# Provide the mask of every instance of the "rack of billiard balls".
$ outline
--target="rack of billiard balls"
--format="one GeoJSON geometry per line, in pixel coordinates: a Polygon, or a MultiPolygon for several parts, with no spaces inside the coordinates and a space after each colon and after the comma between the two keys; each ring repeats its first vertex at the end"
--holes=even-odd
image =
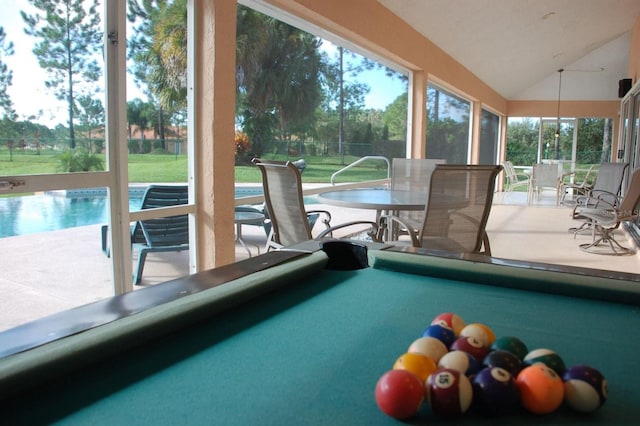
{"type": "Polygon", "coordinates": [[[378,406],[383,413],[398,419],[406,419],[416,416],[426,402],[436,415],[447,417],[456,417],[466,413],[473,405],[480,412],[490,415],[498,415],[515,412],[520,406],[533,414],[547,414],[558,410],[563,404],[576,411],[586,413],[597,411],[607,399],[607,381],[597,369],[587,365],[576,365],[566,369],[563,359],[554,351],[547,349],[528,350],[527,346],[517,337],[505,337],[497,338],[491,328],[481,323],[466,324],[461,317],[453,313],[443,313],[435,317],[419,338],[412,342],[406,352],[397,358],[391,370],[384,373],[377,382],[374,394],[378,406]]]}

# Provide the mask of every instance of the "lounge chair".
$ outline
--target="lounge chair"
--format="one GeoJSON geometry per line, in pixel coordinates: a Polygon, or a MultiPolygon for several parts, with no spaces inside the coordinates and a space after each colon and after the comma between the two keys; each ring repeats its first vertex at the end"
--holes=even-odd
{"type": "Polygon", "coordinates": [[[560,185],[559,191],[561,195],[560,202],[561,205],[565,205],[565,199],[570,190],[573,196],[580,195],[585,195],[592,189],[593,183],[589,180],[596,166],[595,164],[590,166],[582,180],[580,181],[575,180],[576,173],[573,172],[563,175],[560,185]],[[574,181],[567,182],[564,180],[568,177],[574,181]]]}
{"type": "Polygon", "coordinates": [[[620,203],[610,204],[604,200],[600,200],[597,208],[593,208],[583,207],[578,210],[579,215],[590,221],[593,239],[591,243],[579,244],[582,250],[590,253],[616,255],[631,254],[636,253],[634,249],[628,248],[621,245],[615,238],[614,232],[618,229],[623,222],[636,220],[638,217],[638,206],[640,203],[640,169],[636,169],[631,176],[628,188],[620,203]],[[605,247],[604,251],[602,248],[603,244],[605,247]]]}
{"type": "MultiPolygon", "coordinates": [[[[131,229],[131,238],[132,250],[138,249],[138,260],[133,276],[133,282],[138,286],[141,282],[146,256],[152,252],[164,252],[189,250],[188,214],[140,221],[134,224],[131,229]]],[[[151,185],[146,189],[142,202],[141,209],[157,208],[184,204],[188,203],[188,189],[186,185],[151,185]]],[[[109,249],[107,245],[107,225],[101,227],[102,243],[102,250],[109,257],[109,249]]]]}
{"type": "Polygon", "coordinates": [[[495,179],[502,169],[502,166],[472,165],[437,165],[431,177],[428,197],[424,212],[422,224],[417,234],[410,224],[406,224],[398,217],[385,218],[378,231],[382,234],[384,226],[398,226],[408,232],[411,246],[462,253],[491,254],[490,244],[485,229],[492,204],[495,183],[495,179]]]}
{"type": "Polygon", "coordinates": [[[505,182],[505,192],[513,191],[515,189],[522,187],[526,188],[528,190],[530,183],[531,176],[524,173],[518,173],[511,161],[504,161],[502,164],[506,181],[505,182]]]}
{"type": "Polygon", "coordinates": [[[267,244],[267,250],[278,249],[304,242],[331,236],[335,230],[355,225],[367,225],[371,230],[369,235],[376,235],[377,223],[368,221],[354,221],[334,226],[330,224],[331,216],[330,212],[322,210],[305,210],[300,170],[290,161],[269,161],[256,158],[252,161],[261,170],[267,212],[268,212],[271,225],[271,229],[267,244]],[[312,233],[312,226],[309,219],[315,215],[321,215],[321,221],[325,227],[315,238],[312,233]]]}

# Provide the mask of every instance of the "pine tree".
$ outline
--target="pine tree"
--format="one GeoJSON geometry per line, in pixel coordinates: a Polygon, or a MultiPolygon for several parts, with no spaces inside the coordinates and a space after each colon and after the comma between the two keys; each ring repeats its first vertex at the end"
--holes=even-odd
{"type": "Polygon", "coordinates": [[[21,15],[26,25],[25,33],[38,39],[34,46],[33,51],[41,68],[45,69],[48,75],[45,85],[48,89],[52,89],[57,99],[66,101],[68,110],[69,138],[70,149],[75,149],[74,114],[76,107],[76,92],[81,92],[82,83],[94,83],[100,78],[101,69],[98,63],[99,53],[102,47],[102,33],[100,25],[101,20],[97,10],[99,0],[29,0],[29,4],[39,11],[31,14],[21,11],[21,15]]]}

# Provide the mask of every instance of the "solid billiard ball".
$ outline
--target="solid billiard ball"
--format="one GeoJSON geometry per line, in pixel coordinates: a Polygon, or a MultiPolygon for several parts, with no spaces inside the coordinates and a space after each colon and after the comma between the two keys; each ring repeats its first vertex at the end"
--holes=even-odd
{"type": "Polygon", "coordinates": [[[407,351],[408,352],[413,352],[420,353],[429,357],[433,359],[437,363],[443,355],[444,356],[448,351],[448,349],[442,341],[433,337],[427,337],[421,337],[412,342],[407,351]]]}
{"type": "Polygon", "coordinates": [[[468,353],[476,358],[480,363],[489,352],[489,348],[485,346],[481,341],[472,336],[461,336],[454,341],[451,345],[449,349],[453,351],[454,350],[460,350],[468,353]]]}
{"type": "Polygon", "coordinates": [[[520,402],[525,409],[536,414],[547,414],[553,412],[562,404],[564,397],[564,385],[562,379],[554,370],[542,363],[536,363],[523,369],[518,375],[516,379],[516,384],[520,394],[520,402]]]}
{"type": "Polygon", "coordinates": [[[571,367],[564,372],[563,377],[565,396],[565,402],[569,407],[578,412],[587,413],[595,411],[605,403],[608,395],[607,381],[600,371],[590,366],[584,365],[577,365],[571,367]]]}
{"type": "Polygon", "coordinates": [[[391,370],[382,375],[376,384],[375,393],[375,400],[380,410],[388,416],[398,419],[406,419],[415,415],[419,410],[425,398],[425,387],[423,382],[411,372],[404,370],[391,370]]]}
{"type": "Polygon", "coordinates": [[[436,324],[441,325],[448,328],[453,330],[456,336],[458,336],[460,332],[465,325],[465,321],[457,314],[446,312],[448,313],[442,313],[438,315],[433,319],[431,323],[432,325],[436,324]]]}
{"type": "Polygon", "coordinates": [[[449,352],[442,357],[438,363],[438,368],[447,368],[456,370],[469,377],[471,377],[477,373],[480,368],[480,364],[475,357],[464,351],[455,350],[449,352]]]}
{"type": "Polygon", "coordinates": [[[522,361],[514,354],[504,350],[495,350],[488,353],[482,361],[482,365],[485,367],[499,367],[504,369],[510,373],[514,377],[516,377],[522,368],[522,361]]]}
{"type": "Polygon", "coordinates": [[[424,383],[430,374],[437,370],[437,366],[434,360],[427,356],[419,353],[405,353],[400,356],[393,365],[393,369],[402,369],[413,373],[424,383]]]}
{"type": "Polygon", "coordinates": [[[519,399],[519,394],[514,377],[505,369],[498,367],[483,368],[472,380],[474,405],[485,413],[494,415],[507,413],[512,411],[518,407],[519,399]]]}
{"type": "Polygon", "coordinates": [[[446,347],[450,346],[456,338],[456,336],[453,330],[439,324],[432,324],[425,329],[422,334],[422,337],[432,337],[436,338],[444,343],[446,347]]]}
{"type": "Polygon", "coordinates": [[[460,336],[473,336],[478,340],[482,342],[485,347],[490,347],[495,340],[495,335],[491,329],[483,324],[476,323],[472,323],[465,326],[460,332],[460,336]]]}
{"type": "Polygon", "coordinates": [[[542,362],[543,363],[554,370],[558,375],[562,375],[566,368],[564,362],[560,356],[553,351],[549,349],[542,348],[530,351],[524,358],[523,363],[525,365],[532,365],[538,362],[542,362]]]}
{"type": "Polygon", "coordinates": [[[473,392],[471,384],[469,380],[465,375],[454,369],[443,368],[437,370],[427,379],[426,388],[426,394],[427,400],[433,412],[439,415],[447,417],[456,417],[466,412],[470,407],[473,397],[473,392]]]}
{"type": "Polygon", "coordinates": [[[526,345],[519,339],[516,337],[509,336],[497,338],[491,346],[491,350],[504,350],[510,352],[514,354],[522,361],[529,351],[526,345]]]}

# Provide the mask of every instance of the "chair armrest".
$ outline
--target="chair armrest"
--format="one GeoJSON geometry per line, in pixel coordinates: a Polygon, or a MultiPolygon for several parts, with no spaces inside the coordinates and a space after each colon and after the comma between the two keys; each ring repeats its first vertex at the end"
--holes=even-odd
{"type": "Polygon", "coordinates": [[[378,225],[376,222],[368,221],[352,221],[329,227],[318,234],[314,239],[317,240],[321,239],[333,233],[333,231],[351,226],[358,225],[369,225],[374,229],[368,233],[376,243],[381,241],[378,236],[379,232],[378,229],[378,225]]]}
{"type": "Polygon", "coordinates": [[[588,195],[576,198],[576,207],[579,208],[585,207],[588,208],[614,208],[619,205],[620,199],[617,195],[607,191],[601,190],[591,190],[588,195]]]}
{"type": "Polygon", "coordinates": [[[414,227],[408,224],[396,216],[385,216],[380,218],[380,223],[378,226],[378,236],[381,241],[382,239],[382,235],[385,229],[391,229],[394,227],[394,223],[396,224],[409,235],[413,247],[419,247],[421,246],[420,242],[418,238],[418,234],[415,232],[414,227]]]}
{"type": "MultiPolygon", "coordinates": [[[[331,213],[325,210],[308,210],[306,211],[307,217],[314,215],[324,216],[321,220],[325,227],[325,229],[329,229],[331,227],[330,223],[332,218],[331,213]]],[[[310,228],[313,228],[315,224],[317,219],[309,222],[310,228]]]]}

